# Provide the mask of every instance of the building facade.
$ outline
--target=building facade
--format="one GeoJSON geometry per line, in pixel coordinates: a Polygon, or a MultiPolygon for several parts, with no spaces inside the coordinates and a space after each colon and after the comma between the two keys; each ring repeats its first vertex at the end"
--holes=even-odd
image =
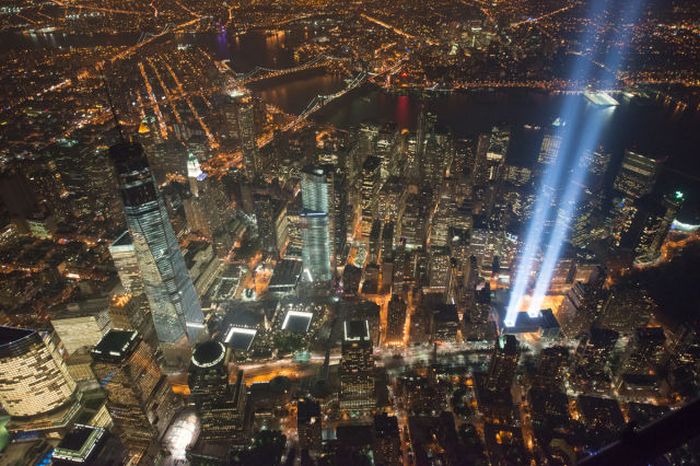
{"type": "Polygon", "coordinates": [[[138,144],[120,143],[110,148],[110,156],[116,168],[126,217],[146,295],[149,301],[157,334],[161,343],[173,344],[184,339],[195,341],[203,329],[203,316],[198,297],[190,277],[166,209],[163,201],[158,191],[142,147],[138,144]]]}

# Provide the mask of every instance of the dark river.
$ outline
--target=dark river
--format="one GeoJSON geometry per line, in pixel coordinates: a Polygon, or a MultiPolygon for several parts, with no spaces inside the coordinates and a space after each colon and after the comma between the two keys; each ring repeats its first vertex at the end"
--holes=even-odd
{"type": "MultiPolygon", "coordinates": [[[[416,94],[402,95],[391,94],[369,84],[333,102],[312,117],[318,121],[346,128],[365,122],[396,122],[399,127],[413,129],[421,105],[438,115],[438,125],[459,137],[471,137],[496,125],[512,126],[513,135],[508,158],[527,164],[534,159],[541,140],[541,132],[525,128],[525,125],[545,127],[560,115],[565,96],[530,90],[486,91],[445,94],[424,98],[416,94]]],[[[594,108],[581,96],[577,96],[577,110],[584,118],[603,118],[600,142],[613,156],[613,163],[618,163],[626,147],[654,157],[667,159],[660,183],[663,190],[684,190],[687,194],[685,210],[692,218],[699,215],[695,206],[700,206],[700,113],[695,109],[678,110],[673,106],[660,101],[619,98],[621,105],[606,109],[594,108]]],[[[323,40],[323,30],[299,28],[294,30],[273,32],[251,31],[239,36],[229,33],[181,34],[174,37],[178,44],[202,47],[218,59],[228,59],[232,68],[239,72],[248,72],[256,66],[283,68],[295,65],[294,48],[309,40],[323,40]]],[[[346,85],[341,77],[323,73],[308,73],[255,84],[252,89],[259,97],[291,113],[300,113],[315,95],[334,93],[346,85]]],[[[137,39],[132,35],[64,35],[60,33],[29,35],[13,33],[0,33],[0,55],[28,49],[67,47],[93,47],[103,45],[132,45],[137,39]]]]}

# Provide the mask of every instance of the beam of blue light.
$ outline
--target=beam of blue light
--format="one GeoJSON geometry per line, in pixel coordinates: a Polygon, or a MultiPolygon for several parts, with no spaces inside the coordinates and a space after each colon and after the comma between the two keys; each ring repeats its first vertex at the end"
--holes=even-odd
{"type": "MultiPolygon", "coordinates": [[[[598,113],[588,118],[582,132],[581,141],[575,151],[576,158],[580,161],[573,165],[573,173],[562,199],[554,230],[547,247],[543,261],[528,310],[528,315],[539,314],[544,297],[548,289],[565,240],[572,219],[576,211],[576,206],[583,188],[588,170],[588,161],[581,156],[591,151],[597,146],[604,123],[615,109],[607,109],[603,115],[598,113]]],[[[629,42],[632,26],[627,26],[638,17],[641,8],[641,0],[625,4],[622,26],[622,32],[616,41],[621,47],[613,48],[606,58],[605,64],[611,73],[610,84],[614,84],[618,72],[627,46],[629,42]]],[[[570,137],[574,136],[569,132],[570,137]]]]}
{"type": "MultiPolygon", "coordinates": [[[[511,291],[504,323],[508,328],[515,325],[520,303],[527,290],[538,253],[542,244],[546,222],[551,204],[553,194],[558,188],[570,149],[571,142],[567,128],[575,128],[578,119],[577,100],[574,96],[566,96],[562,112],[562,118],[566,125],[561,125],[556,132],[556,137],[561,138],[561,142],[554,163],[546,168],[542,183],[537,194],[532,216],[526,232],[523,251],[520,258],[516,272],[516,278],[511,291]]],[[[592,69],[592,60],[579,60],[573,70],[570,77],[572,81],[587,79],[592,69]]],[[[592,29],[585,35],[583,50],[587,50],[593,48],[596,38],[596,30],[592,29]]],[[[599,0],[592,3],[589,17],[595,17],[604,10],[606,0],[599,0]]]]}
{"type": "MultiPolygon", "coordinates": [[[[571,221],[576,212],[576,207],[585,182],[589,163],[583,159],[580,164],[575,164],[565,192],[560,202],[555,226],[547,247],[527,312],[531,315],[539,315],[544,297],[548,289],[563,247],[571,221]]],[[[596,147],[600,132],[606,119],[601,115],[590,117],[584,129],[585,139],[576,150],[577,158],[596,147]]],[[[601,112],[611,112],[615,109],[606,109],[601,112]]]]}

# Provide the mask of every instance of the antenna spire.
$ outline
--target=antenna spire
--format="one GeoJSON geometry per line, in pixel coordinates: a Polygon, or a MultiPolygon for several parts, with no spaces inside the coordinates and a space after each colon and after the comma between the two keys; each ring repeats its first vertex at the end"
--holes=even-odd
{"type": "Polygon", "coordinates": [[[107,80],[103,72],[101,76],[103,82],[105,91],[110,109],[115,123],[115,126],[118,132],[119,136],[121,142],[126,142],[121,124],[120,123],[116,109],[114,105],[107,80]]]}

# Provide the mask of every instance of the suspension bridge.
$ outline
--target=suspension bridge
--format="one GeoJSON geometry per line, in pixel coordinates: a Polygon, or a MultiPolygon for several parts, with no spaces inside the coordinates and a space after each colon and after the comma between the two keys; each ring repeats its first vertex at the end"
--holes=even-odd
{"type": "MultiPolygon", "coordinates": [[[[406,60],[401,60],[396,63],[376,73],[371,73],[363,69],[350,79],[347,80],[347,85],[342,89],[332,94],[322,95],[316,95],[307,105],[301,113],[283,127],[281,131],[286,132],[292,130],[297,130],[305,124],[305,120],[312,114],[316,112],[333,101],[343,96],[349,92],[361,86],[370,79],[377,79],[389,74],[396,74],[403,66],[406,60]]],[[[272,136],[259,141],[259,148],[266,145],[272,140],[272,136]]]]}
{"type": "Polygon", "coordinates": [[[246,73],[236,79],[236,85],[245,86],[257,82],[293,74],[307,70],[324,68],[328,66],[332,63],[347,61],[348,60],[325,55],[320,55],[309,61],[292,67],[277,69],[258,66],[246,73]]]}

